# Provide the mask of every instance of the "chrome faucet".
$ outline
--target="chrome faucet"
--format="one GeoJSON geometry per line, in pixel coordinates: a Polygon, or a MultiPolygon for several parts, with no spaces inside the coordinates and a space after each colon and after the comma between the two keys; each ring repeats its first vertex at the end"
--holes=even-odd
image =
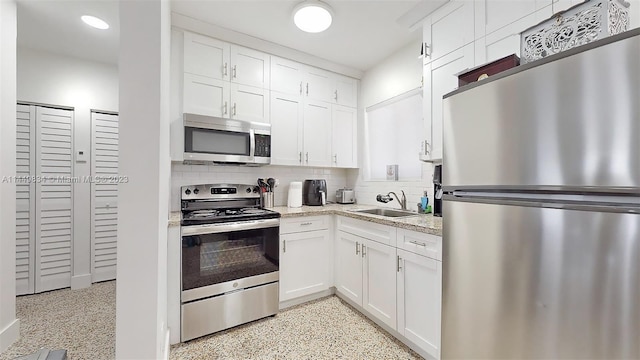
{"type": "Polygon", "coordinates": [[[404,191],[401,190],[402,196],[401,200],[395,192],[390,192],[386,195],[379,194],[375,197],[378,202],[387,203],[393,200],[394,199],[390,196],[393,195],[400,204],[402,210],[407,210],[406,197],[404,191]]]}

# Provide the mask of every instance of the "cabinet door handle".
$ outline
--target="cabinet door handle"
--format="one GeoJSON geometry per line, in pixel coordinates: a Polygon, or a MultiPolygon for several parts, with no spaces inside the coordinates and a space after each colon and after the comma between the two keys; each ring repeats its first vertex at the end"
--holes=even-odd
{"type": "Polygon", "coordinates": [[[362,257],[365,257],[366,253],[366,247],[363,243],[362,248],[362,257]]]}
{"type": "Polygon", "coordinates": [[[225,100],[223,108],[223,114],[226,115],[228,111],[228,104],[225,100]]]}
{"type": "Polygon", "coordinates": [[[334,157],[334,163],[337,164],[337,154],[335,154],[334,157]]]}
{"type": "Polygon", "coordinates": [[[302,152],[299,152],[299,163],[302,163],[302,152]]]}
{"type": "Polygon", "coordinates": [[[283,240],[283,253],[287,252],[286,251],[286,240],[283,240]]]}
{"type": "Polygon", "coordinates": [[[299,91],[300,95],[304,94],[303,93],[303,83],[302,81],[300,82],[299,91]]]}
{"type": "Polygon", "coordinates": [[[306,152],[306,162],[308,165],[309,161],[309,154],[310,153],[306,152]]]}
{"type": "Polygon", "coordinates": [[[233,78],[237,78],[237,65],[234,65],[233,68],[233,78]]]}
{"type": "Polygon", "coordinates": [[[401,260],[400,256],[397,256],[397,272],[400,272],[401,268],[401,260]]]}
{"type": "Polygon", "coordinates": [[[334,98],[337,103],[338,97],[338,92],[336,89],[334,93],[334,98]]]}
{"type": "Polygon", "coordinates": [[[228,75],[228,63],[225,62],[223,68],[223,75],[226,76],[228,75]]]}
{"type": "Polygon", "coordinates": [[[359,255],[360,251],[360,246],[359,242],[356,242],[356,255],[359,255]]]}
{"type": "Polygon", "coordinates": [[[307,81],[306,86],[306,94],[308,97],[309,93],[309,84],[307,81]]]}
{"type": "Polygon", "coordinates": [[[234,102],[232,110],[232,115],[235,116],[236,114],[236,107],[237,107],[235,102],[234,102]]]}
{"type": "Polygon", "coordinates": [[[426,247],[426,244],[425,243],[421,243],[417,241],[411,240],[410,243],[418,246],[426,247]]]}
{"type": "Polygon", "coordinates": [[[312,224],[312,222],[304,222],[306,223],[301,223],[301,226],[307,226],[312,224]]]}

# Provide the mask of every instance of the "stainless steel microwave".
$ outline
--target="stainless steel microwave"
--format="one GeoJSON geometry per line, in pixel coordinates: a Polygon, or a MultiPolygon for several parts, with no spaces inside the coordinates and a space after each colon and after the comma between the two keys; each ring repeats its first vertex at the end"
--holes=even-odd
{"type": "Polygon", "coordinates": [[[228,119],[184,113],[184,161],[200,161],[222,163],[231,163],[253,165],[265,165],[270,164],[271,146],[271,124],[228,119]]]}

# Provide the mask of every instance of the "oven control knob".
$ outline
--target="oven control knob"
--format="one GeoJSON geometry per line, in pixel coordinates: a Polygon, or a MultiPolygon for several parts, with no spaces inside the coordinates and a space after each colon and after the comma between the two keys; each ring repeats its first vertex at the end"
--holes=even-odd
{"type": "Polygon", "coordinates": [[[194,195],[195,194],[198,194],[199,192],[199,188],[198,190],[197,188],[193,190],[194,195]]]}
{"type": "Polygon", "coordinates": [[[246,190],[247,193],[251,193],[252,191],[252,190],[249,186],[246,190]]]}
{"type": "Polygon", "coordinates": [[[186,195],[190,195],[191,194],[191,190],[190,189],[186,189],[185,193],[186,195]]]}
{"type": "Polygon", "coordinates": [[[259,187],[257,186],[255,186],[253,190],[253,193],[258,193],[259,191],[259,187]]]}

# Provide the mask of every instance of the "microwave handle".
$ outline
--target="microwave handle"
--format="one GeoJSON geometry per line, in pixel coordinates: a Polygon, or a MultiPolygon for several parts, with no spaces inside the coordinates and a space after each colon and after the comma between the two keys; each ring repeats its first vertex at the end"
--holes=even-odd
{"type": "Polygon", "coordinates": [[[255,131],[254,129],[250,129],[249,133],[250,137],[250,155],[249,155],[251,159],[254,159],[255,155],[255,131]]]}

